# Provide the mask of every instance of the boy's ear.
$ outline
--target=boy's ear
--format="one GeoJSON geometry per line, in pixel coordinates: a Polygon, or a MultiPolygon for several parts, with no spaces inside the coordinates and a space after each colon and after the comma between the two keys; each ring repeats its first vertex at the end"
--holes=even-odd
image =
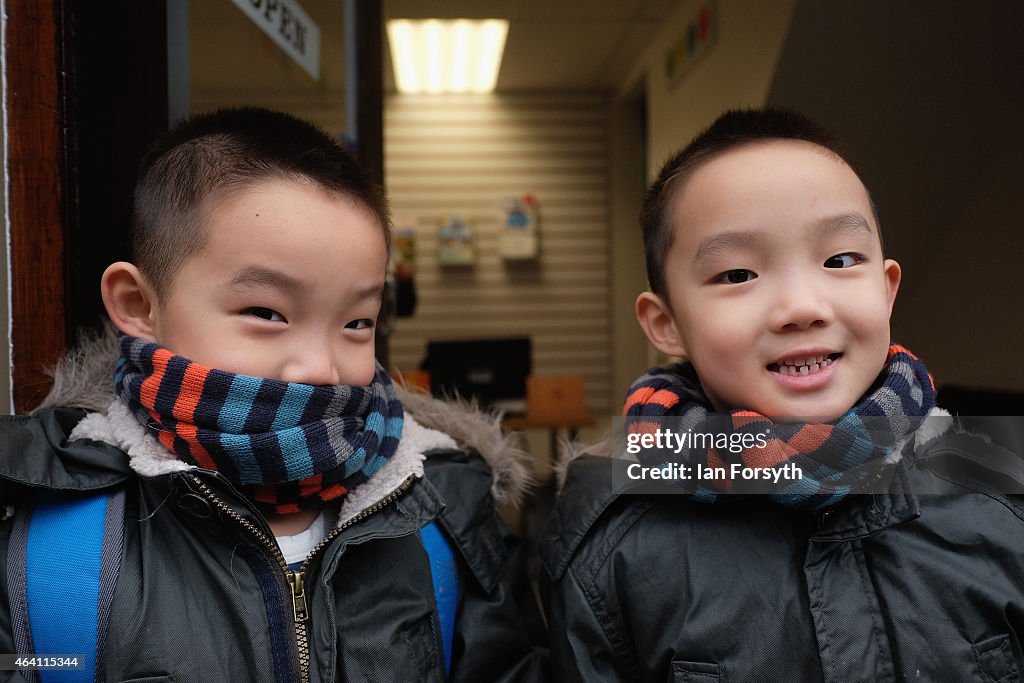
{"type": "Polygon", "coordinates": [[[660,297],[651,292],[643,292],[638,297],[635,304],[635,310],[638,322],[650,342],[657,350],[666,355],[681,357],[687,355],[670,309],[660,297]]]}
{"type": "Polygon", "coordinates": [[[154,331],[155,293],[136,266],[127,262],[116,262],[107,267],[101,278],[101,293],[103,302],[110,320],[122,333],[155,342],[154,331]]]}
{"type": "Polygon", "coordinates": [[[886,280],[887,295],[889,314],[891,316],[893,309],[895,300],[901,280],[901,267],[895,260],[889,259],[884,260],[884,272],[886,280]]]}

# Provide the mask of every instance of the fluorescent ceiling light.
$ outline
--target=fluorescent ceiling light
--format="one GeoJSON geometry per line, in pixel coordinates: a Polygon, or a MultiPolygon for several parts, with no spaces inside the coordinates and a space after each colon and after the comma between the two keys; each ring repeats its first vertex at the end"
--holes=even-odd
{"type": "Polygon", "coordinates": [[[508,29],[508,21],[501,19],[471,20],[466,19],[448,20],[431,19],[423,20],[398,19],[386,22],[397,87],[401,93],[482,93],[494,91],[508,29]]]}

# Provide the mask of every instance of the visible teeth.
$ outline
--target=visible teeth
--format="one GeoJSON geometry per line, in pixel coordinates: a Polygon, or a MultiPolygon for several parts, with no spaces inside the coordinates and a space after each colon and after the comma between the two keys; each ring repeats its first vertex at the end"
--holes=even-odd
{"type": "Polygon", "coordinates": [[[790,360],[783,360],[780,365],[787,366],[797,366],[798,368],[801,366],[813,366],[815,363],[820,365],[823,360],[825,360],[828,356],[820,355],[816,355],[805,358],[797,358],[790,360]]]}
{"type": "Polygon", "coordinates": [[[827,355],[820,355],[822,356],[817,356],[800,359],[785,360],[780,362],[780,366],[793,366],[797,367],[806,366],[811,366],[815,364],[821,365],[822,364],[829,360],[827,355]]]}
{"type": "Polygon", "coordinates": [[[832,364],[833,360],[827,356],[823,356],[809,357],[804,359],[788,360],[778,362],[778,373],[789,376],[813,374],[832,364]]]}

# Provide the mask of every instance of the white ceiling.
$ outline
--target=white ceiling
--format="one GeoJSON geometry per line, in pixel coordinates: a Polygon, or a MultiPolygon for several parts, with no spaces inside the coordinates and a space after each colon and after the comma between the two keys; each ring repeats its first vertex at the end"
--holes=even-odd
{"type": "MultiPolygon", "coordinates": [[[[681,0],[384,0],[384,18],[507,18],[511,23],[497,86],[498,92],[549,90],[613,90],[622,85],[631,67],[668,16],[679,6],[681,0]]],[[[393,79],[388,49],[385,43],[385,89],[393,90],[393,79]]]]}

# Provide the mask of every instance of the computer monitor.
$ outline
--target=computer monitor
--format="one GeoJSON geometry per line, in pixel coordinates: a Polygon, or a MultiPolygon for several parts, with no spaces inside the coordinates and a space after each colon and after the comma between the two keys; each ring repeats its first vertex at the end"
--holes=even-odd
{"type": "Polygon", "coordinates": [[[526,381],[532,370],[531,340],[527,337],[506,338],[430,341],[427,345],[427,355],[420,368],[430,373],[431,391],[437,397],[450,397],[475,398],[482,406],[500,409],[508,413],[525,413],[526,381]]]}

